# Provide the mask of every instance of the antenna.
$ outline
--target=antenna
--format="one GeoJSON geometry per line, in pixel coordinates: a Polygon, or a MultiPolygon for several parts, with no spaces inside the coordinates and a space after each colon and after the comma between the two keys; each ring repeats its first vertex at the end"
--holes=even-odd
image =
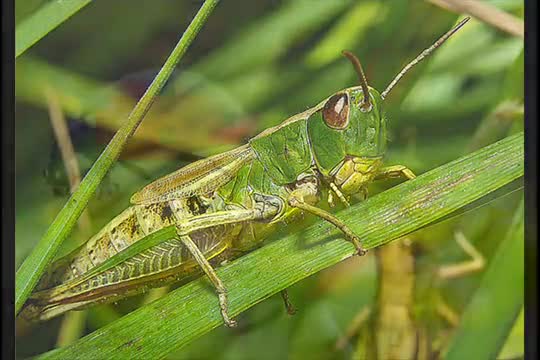
{"type": "Polygon", "coordinates": [[[364,98],[361,108],[365,111],[370,111],[372,106],[370,100],[368,86],[367,81],[363,69],[359,60],[355,55],[348,51],[345,50],[341,53],[350,60],[354,67],[359,77],[361,87],[362,87],[364,98]]]}
{"type": "Polygon", "coordinates": [[[398,82],[410,69],[432,53],[435,50],[439,47],[449,38],[463,26],[466,22],[470,20],[470,17],[466,17],[453,28],[446,33],[438,39],[435,43],[425,50],[412,61],[403,68],[387,87],[381,94],[383,100],[398,82]]]}

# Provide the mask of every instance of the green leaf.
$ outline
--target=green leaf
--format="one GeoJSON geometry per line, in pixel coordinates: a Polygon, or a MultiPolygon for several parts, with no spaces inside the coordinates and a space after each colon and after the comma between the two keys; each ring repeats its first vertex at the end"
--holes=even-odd
{"type": "Polygon", "coordinates": [[[286,2],[276,11],[269,16],[246,27],[236,36],[191,69],[215,80],[222,79],[246,70],[270,64],[280,57],[293,45],[301,39],[323,27],[338,13],[348,7],[352,2],[351,0],[331,1],[294,0],[286,2]],[[258,49],[255,51],[245,51],[248,49],[258,49]]]}
{"type": "Polygon", "coordinates": [[[309,65],[315,67],[325,65],[341,57],[341,51],[352,48],[356,43],[363,41],[368,29],[376,23],[381,23],[387,14],[388,8],[386,4],[379,2],[358,2],[355,6],[351,7],[327,33],[323,39],[306,55],[305,62],[309,65]]]}
{"type": "Polygon", "coordinates": [[[46,108],[47,102],[43,94],[46,89],[54,91],[62,108],[66,115],[82,119],[93,125],[91,120],[99,119],[100,124],[116,130],[120,127],[121,119],[127,115],[135,102],[123,94],[120,90],[63,68],[52,65],[38,58],[29,55],[17,60],[16,73],[16,85],[15,94],[18,102],[19,101],[46,108]],[[123,117],[118,119],[119,115],[123,117]]]}
{"type": "MultiPolygon", "coordinates": [[[[379,246],[426,226],[485,196],[522,176],[524,171],[523,154],[524,140],[523,133],[519,133],[419,176],[343,211],[337,212],[337,216],[348,224],[352,230],[359,234],[367,249],[379,246]]],[[[41,355],[40,359],[65,358],[93,359],[98,358],[161,358],[222,324],[217,298],[205,277],[190,283],[102,328],[90,334],[68,347],[55,350],[41,355]]],[[[354,249],[333,227],[325,222],[320,221],[300,233],[290,234],[259,249],[217,270],[218,274],[227,286],[230,302],[230,313],[234,316],[283,289],[321,270],[352,256],[354,249]]]]}
{"type": "MultiPolygon", "coordinates": [[[[63,110],[67,115],[77,118],[93,126],[103,127],[115,131],[121,127],[123,121],[135,104],[134,100],[122,92],[119,87],[100,82],[61,67],[52,65],[36,57],[25,56],[17,61],[16,72],[16,97],[18,101],[46,108],[47,103],[43,93],[47,90],[54,91],[63,110]]],[[[224,128],[228,123],[226,114],[240,118],[242,113],[235,99],[228,97],[225,91],[208,91],[201,91],[185,96],[166,95],[162,93],[153,106],[144,125],[140,127],[135,135],[137,139],[159,143],[169,148],[184,151],[202,151],[217,145],[221,145],[223,141],[217,137],[212,138],[207,135],[224,128]],[[194,129],[193,122],[197,122],[198,126],[194,129]],[[150,122],[152,126],[145,126],[150,122]]],[[[190,75],[185,71],[182,76],[184,79],[190,75]]]]}
{"type": "Polygon", "coordinates": [[[519,358],[524,356],[524,346],[525,348],[524,339],[525,326],[524,321],[524,307],[522,307],[519,315],[515,322],[509,335],[507,338],[503,347],[498,355],[498,358],[503,359],[512,359],[519,358]]]}
{"type": "Polygon", "coordinates": [[[512,65],[508,71],[505,78],[504,83],[504,97],[510,99],[517,99],[523,101],[524,95],[524,78],[525,80],[524,71],[524,50],[523,47],[521,52],[512,65]]]}
{"type": "Polygon", "coordinates": [[[451,342],[445,359],[494,359],[500,351],[523,305],[524,297],[524,268],[523,264],[524,256],[524,208],[523,199],[515,213],[513,222],[484,276],[479,287],[470,303],[463,314],[459,327],[451,342]]]}
{"type": "Polygon", "coordinates": [[[15,56],[16,58],[33,45],[85,6],[89,4],[91,0],[55,0],[46,3],[30,16],[17,25],[15,36],[15,56]]]}
{"type": "Polygon", "coordinates": [[[131,113],[126,121],[112,139],[48,229],[32,252],[25,260],[16,273],[15,312],[18,313],[38,281],[48,264],[54,257],[61,244],[71,231],[77,220],[100,183],[120,154],[127,141],[133,134],[142,121],[157,95],[161,90],[176,66],[216,5],[219,0],[207,0],[202,6],[164,64],[160,71],[131,113]]]}

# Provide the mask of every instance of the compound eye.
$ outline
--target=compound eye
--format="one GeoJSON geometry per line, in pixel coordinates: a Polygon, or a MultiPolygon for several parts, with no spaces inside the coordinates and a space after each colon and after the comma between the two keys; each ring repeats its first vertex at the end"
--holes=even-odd
{"type": "Polygon", "coordinates": [[[333,96],[328,100],[324,106],[322,111],[322,115],[323,119],[327,126],[334,129],[345,129],[349,122],[349,98],[348,94],[345,93],[341,94],[337,94],[333,96]]]}

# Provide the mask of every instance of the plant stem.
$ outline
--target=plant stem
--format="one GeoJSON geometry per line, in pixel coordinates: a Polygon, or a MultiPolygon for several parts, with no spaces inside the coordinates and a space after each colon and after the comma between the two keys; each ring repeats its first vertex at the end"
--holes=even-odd
{"type": "MultiPolygon", "coordinates": [[[[80,168],[64,114],[58,101],[55,92],[50,90],[45,92],[48,103],[48,107],[50,120],[57,143],[61,153],[65,169],[69,179],[70,185],[70,193],[74,192],[76,188],[80,183],[80,168]]],[[[78,312],[72,312],[63,317],[59,332],[57,339],[57,347],[67,346],[81,337],[84,331],[86,316],[86,310],[78,312]]],[[[79,220],[78,226],[84,236],[89,238],[92,226],[90,217],[88,211],[84,210],[79,220]]]]}
{"type": "Polygon", "coordinates": [[[117,131],[112,139],[55,219],[32,252],[25,260],[16,273],[15,310],[17,314],[35,286],[48,264],[54,257],[64,239],[68,236],[77,220],[107,172],[115,162],[127,141],[134,133],[148,111],[155,98],[171,75],[175,67],[206,21],[211,12],[217,4],[219,0],[206,0],[186,30],[161,69],[147,90],[134,108],[121,128],[117,131]]]}

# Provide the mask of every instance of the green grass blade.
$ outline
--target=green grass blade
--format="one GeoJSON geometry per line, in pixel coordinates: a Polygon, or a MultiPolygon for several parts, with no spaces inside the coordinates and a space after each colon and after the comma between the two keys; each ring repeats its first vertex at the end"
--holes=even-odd
{"type": "Polygon", "coordinates": [[[335,25],[331,27],[324,37],[305,57],[305,63],[314,67],[326,65],[341,57],[341,52],[344,49],[352,49],[355,44],[364,37],[371,26],[382,21],[385,17],[387,13],[389,5],[379,2],[359,2],[352,5],[348,11],[339,18],[335,25]]]}
{"type": "Polygon", "coordinates": [[[107,172],[116,160],[127,141],[135,131],[148,111],[156,96],[160,91],[178,63],[216,5],[219,0],[206,0],[175,47],[158,74],[131,113],[125,123],[118,131],[77,188],[32,252],[17,271],[16,276],[15,308],[18,313],[39,279],[48,263],[52,260],[62,242],[69,234],[86,205],[107,172]]]}
{"type": "Polygon", "coordinates": [[[24,20],[16,27],[15,40],[15,56],[16,58],[41,39],[85,6],[91,2],[91,0],[71,0],[69,1],[55,0],[46,3],[34,13],[24,20]]]}
{"type": "Polygon", "coordinates": [[[524,297],[524,208],[523,199],[515,213],[513,222],[483,278],[480,285],[473,298],[463,314],[459,327],[449,346],[446,359],[494,359],[502,348],[509,333],[523,305],[524,297]]]}
{"type": "Polygon", "coordinates": [[[122,119],[115,118],[120,114],[127,115],[135,104],[119,89],[104,82],[97,81],[64,68],[47,62],[30,54],[17,60],[17,64],[15,72],[16,78],[16,85],[15,94],[17,101],[27,103],[37,107],[46,108],[47,104],[42,92],[47,88],[52,89],[57,96],[58,100],[67,116],[75,117],[94,125],[96,118],[106,117],[104,121],[100,120],[99,125],[107,125],[110,121],[111,125],[107,127],[113,129],[115,124],[117,130],[122,119]],[[112,112],[107,110],[116,106],[122,109],[112,112]]]}
{"type": "Polygon", "coordinates": [[[523,305],[510,333],[505,341],[504,345],[501,350],[497,356],[501,359],[518,359],[523,357],[525,351],[524,336],[525,330],[524,309],[523,305]]]}
{"type": "MultiPolygon", "coordinates": [[[[421,175],[417,178],[403,183],[336,214],[361,236],[366,248],[379,246],[421,228],[498,189],[523,175],[524,169],[523,133],[519,133],[452,162],[421,175]]],[[[161,358],[222,324],[217,298],[206,278],[200,278],[90,334],[68,347],[55,350],[41,355],[40,359],[65,358],[161,358]]],[[[350,257],[355,249],[330,225],[321,221],[299,233],[290,234],[259,249],[217,270],[228,289],[230,300],[230,314],[236,315],[266,298],[319,271],[350,257]]]]}
{"type": "Polygon", "coordinates": [[[334,1],[324,1],[297,0],[284,2],[276,11],[260,20],[250,24],[225,44],[191,69],[215,80],[224,78],[258,67],[271,64],[282,55],[301,38],[322,28],[337,14],[350,6],[352,0],[334,1]],[[246,51],[246,49],[257,49],[257,51],[246,51]]]}
{"type": "MultiPolygon", "coordinates": [[[[95,80],[60,66],[56,66],[36,57],[28,55],[17,60],[16,73],[16,94],[17,101],[43,108],[47,107],[46,99],[42,95],[45,89],[53,91],[66,115],[79,119],[95,127],[100,127],[115,131],[119,129],[136,103],[135,99],[124,93],[118,84],[109,84],[95,80]]],[[[146,122],[152,123],[152,126],[141,126],[135,135],[137,139],[144,140],[182,151],[201,151],[221,144],[220,139],[209,137],[208,134],[231,125],[222,113],[236,111],[238,101],[228,103],[220,102],[218,97],[212,94],[198,93],[180,97],[174,97],[161,93],[148,115],[146,122]],[[208,105],[201,114],[201,104],[208,105]],[[205,116],[212,121],[200,122],[205,116]],[[199,126],[194,129],[193,122],[198,122],[199,126]]],[[[185,71],[182,77],[187,77],[185,71]]]]}

